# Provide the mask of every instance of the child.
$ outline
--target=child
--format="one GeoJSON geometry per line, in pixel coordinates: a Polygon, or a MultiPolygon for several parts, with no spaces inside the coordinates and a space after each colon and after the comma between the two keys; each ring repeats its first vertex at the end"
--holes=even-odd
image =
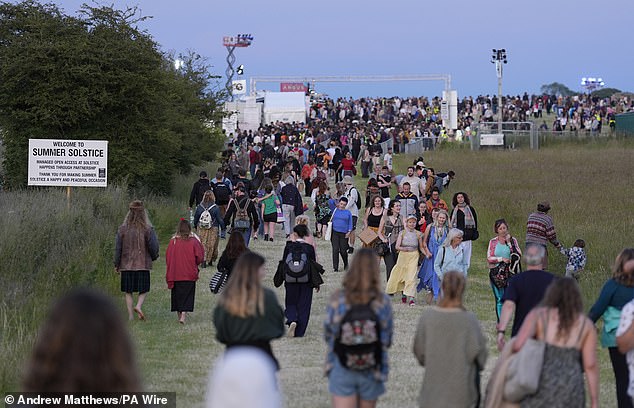
{"type": "Polygon", "coordinates": [[[559,251],[568,258],[566,269],[566,277],[574,277],[578,282],[580,273],[582,273],[585,267],[587,259],[585,251],[585,241],[582,239],[577,239],[575,242],[573,247],[569,249],[566,249],[562,246],[559,251]]]}

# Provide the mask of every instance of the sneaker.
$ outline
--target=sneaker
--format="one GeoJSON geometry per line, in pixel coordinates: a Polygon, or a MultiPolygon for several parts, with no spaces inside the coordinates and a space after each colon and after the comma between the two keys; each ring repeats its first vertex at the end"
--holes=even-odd
{"type": "Polygon", "coordinates": [[[404,295],[402,295],[401,300],[403,304],[406,304],[407,302],[407,297],[404,295]]]}
{"type": "Polygon", "coordinates": [[[297,325],[297,323],[295,322],[291,322],[288,329],[287,334],[288,337],[295,337],[295,332],[297,325]]]}
{"type": "Polygon", "coordinates": [[[410,306],[415,306],[416,304],[414,300],[410,300],[409,305],[410,306]]]}
{"type": "Polygon", "coordinates": [[[338,268],[334,268],[334,272],[339,272],[339,269],[338,268]]]}

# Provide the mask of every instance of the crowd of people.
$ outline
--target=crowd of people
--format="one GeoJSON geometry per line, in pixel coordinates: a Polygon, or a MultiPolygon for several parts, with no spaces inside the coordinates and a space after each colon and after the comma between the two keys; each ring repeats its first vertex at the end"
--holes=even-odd
{"type": "MultiPolygon", "coordinates": [[[[382,124],[406,116],[427,118],[426,107],[419,99],[327,103],[310,114],[315,121],[325,120],[308,130],[297,125],[280,124],[268,127],[270,142],[258,132],[236,138],[223,154],[224,160],[212,180],[204,170],[192,188],[189,203],[191,218],[180,220],[166,250],[166,283],[171,292],[171,309],[183,326],[194,308],[196,285],[201,269],[215,266],[222,278],[214,293],[219,293],[213,316],[216,339],[228,348],[210,380],[208,406],[279,406],[281,398],[275,372],[282,369],[270,344],[279,337],[305,337],[309,326],[313,294],[321,289],[327,271],[343,278],[341,287],[329,298],[323,330],[327,351],[325,370],[334,407],[373,407],[386,388],[394,323],[393,305],[400,303],[416,308],[421,291],[425,302],[414,336],[413,357],[426,369],[418,404],[422,407],[478,407],[483,400],[485,406],[560,407],[585,407],[584,378],[591,407],[597,407],[599,390],[595,322],[602,317],[605,321],[601,342],[608,348],[614,371],[619,407],[631,407],[634,390],[634,249],[623,250],[616,261],[613,279],[607,282],[589,316],[585,316],[577,280],[583,275],[586,262],[585,242],[579,239],[568,249],[558,240],[548,201],[540,202],[528,217],[524,248],[503,218],[495,221],[486,254],[472,254],[472,244],[483,230],[467,191],[448,193],[455,171],[439,172],[425,165],[423,157],[416,158],[403,174],[397,174],[392,161],[394,152],[377,145],[389,136],[382,124]],[[477,317],[465,309],[464,298],[472,257],[486,257],[497,325],[497,346],[501,353],[488,384],[486,398],[481,397],[480,375],[487,358],[486,340],[477,317]],[[282,241],[273,285],[284,286],[284,306],[280,305],[275,292],[264,285],[266,258],[248,248],[251,240],[282,241]],[[527,374],[514,376],[514,361],[527,354],[542,362],[533,376],[534,389],[526,389],[527,374]],[[562,278],[548,271],[548,245],[553,245],[568,261],[562,278]],[[317,241],[329,241],[332,259],[318,259],[317,241]],[[366,127],[339,125],[336,119],[377,121],[366,127]],[[355,175],[367,183],[364,196],[355,183],[355,175]],[[228,239],[223,252],[219,255],[219,240],[228,239]],[[253,371],[253,384],[250,376],[240,376],[245,368],[253,371]],[[381,257],[387,274],[381,279],[381,257]],[[256,388],[261,398],[252,399],[256,388]]],[[[150,289],[149,271],[159,255],[158,239],[141,201],[133,201],[116,237],[114,263],[121,280],[129,319],[148,319],[141,306],[150,289]]],[[[103,303],[98,294],[82,293],[62,301],[45,327],[50,340],[58,329],[72,338],[73,327],[59,323],[69,318],[61,310],[92,297],[103,303]]],[[[49,351],[44,343],[38,344],[32,370],[25,382],[25,389],[37,391],[47,376],[63,376],[62,371],[45,373],[35,367],[49,351]]],[[[138,377],[133,368],[112,374],[123,384],[116,389],[138,389],[138,377]]],[[[79,387],[67,384],[59,390],[90,391],[100,389],[96,383],[79,387]]],[[[106,304],[96,311],[108,315],[110,306],[106,304]]],[[[92,354],[96,362],[108,356],[92,354]]]]}

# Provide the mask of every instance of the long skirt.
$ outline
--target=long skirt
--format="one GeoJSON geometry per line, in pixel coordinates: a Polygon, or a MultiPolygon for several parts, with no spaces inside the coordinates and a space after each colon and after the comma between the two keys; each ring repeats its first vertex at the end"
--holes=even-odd
{"type": "Polygon", "coordinates": [[[175,281],[174,286],[171,290],[171,312],[193,312],[195,299],[196,283],[195,281],[175,281]]]}
{"type": "Polygon", "coordinates": [[[417,289],[419,292],[424,289],[432,292],[435,300],[438,300],[440,291],[440,282],[434,268],[434,261],[435,257],[430,258],[425,258],[422,264],[418,273],[418,277],[420,278],[417,289]]]}
{"type": "Polygon", "coordinates": [[[398,259],[396,264],[392,270],[386,288],[386,293],[391,294],[402,291],[404,295],[412,297],[416,296],[417,274],[417,270],[419,253],[417,250],[412,252],[400,252],[398,255],[398,259]]]}
{"type": "Polygon", "coordinates": [[[127,293],[135,293],[133,292],[144,293],[149,292],[150,288],[150,272],[146,270],[142,270],[140,271],[121,271],[121,291],[127,293]]]}
{"type": "Polygon", "coordinates": [[[218,227],[212,227],[209,229],[198,227],[198,234],[204,249],[205,256],[204,259],[207,263],[215,261],[218,257],[218,253],[219,231],[218,227]]]}

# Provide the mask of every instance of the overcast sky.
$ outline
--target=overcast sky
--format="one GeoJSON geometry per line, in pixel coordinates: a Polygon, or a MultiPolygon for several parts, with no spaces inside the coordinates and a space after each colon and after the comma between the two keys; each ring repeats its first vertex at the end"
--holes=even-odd
{"type": "MultiPolygon", "coordinates": [[[[236,0],[223,2],[206,0],[110,0],[104,3],[121,7],[138,5],[144,15],[154,17],[143,24],[165,51],[182,52],[191,49],[208,58],[216,73],[224,75],[227,51],[222,45],[222,36],[251,32],[255,38],[251,48],[236,50],[237,64],[245,64],[245,79],[252,75],[380,75],[448,73],[452,76],[452,84],[459,96],[497,93],[497,81],[494,66],[490,61],[492,48],[506,48],[509,62],[504,68],[504,93],[538,92],[541,85],[557,81],[579,91],[582,76],[602,77],[607,86],[633,91],[634,44],[631,27],[634,22],[634,0],[613,0],[609,2],[593,2],[574,0],[543,1],[457,0],[432,1],[410,0],[369,1],[365,0],[320,0],[316,1],[288,0],[236,0]]],[[[318,84],[317,89],[333,96],[418,95],[439,95],[443,88],[443,83],[392,83],[318,84]]],[[[84,1],[78,0],[53,0],[69,14],[74,13],[84,1]]]]}

